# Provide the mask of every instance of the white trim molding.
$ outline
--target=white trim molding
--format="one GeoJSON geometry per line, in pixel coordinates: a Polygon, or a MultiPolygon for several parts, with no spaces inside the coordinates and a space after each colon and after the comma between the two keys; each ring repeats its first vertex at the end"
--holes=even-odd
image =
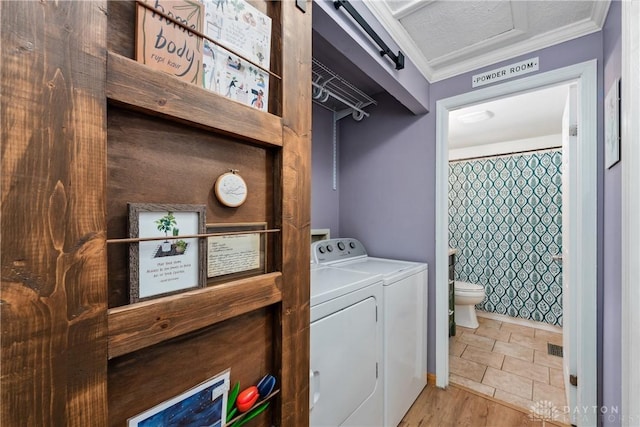
{"type": "Polygon", "coordinates": [[[436,101],[436,258],[435,263],[436,273],[436,386],[447,387],[449,374],[448,357],[448,158],[447,130],[449,112],[470,105],[552,85],[578,82],[578,148],[575,153],[570,153],[572,166],[577,176],[575,191],[577,204],[571,211],[577,214],[566,228],[575,250],[564,266],[571,269],[571,276],[574,280],[579,310],[577,314],[577,347],[574,351],[580,355],[577,368],[578,384],[576,405],[594,411],[577,420],[579,425],[590,424],[597,416],[597,253],[597,144],[598,140],[597,115],[597,64],[596,59],[570,66],[436,101]]]}
{"type": "Polygon", "coordinates": [[[478,310],[477,313],[477,317],[489,319],[511,324],[525,326],[531,328],[555,333],[562,334],[563,330],[562,327],[557,326],[541,322],[539,322],[527,319],[513,317],[506,315],[497,314],[497,313],[486,312],[478,310]]]}
{"type": "Polygon", "coordinates": [[[476,70],[532,52],[602,30],[610,5],[610,0],[594,1],[590,17],[543,34],[531,37],[527,34],[528,24],[524,22],[523,5],[516,1],[512,1],[514,28],[497,37],[477,43],[463,51],[437,58],[427,59],[421,49],[417,46],[400,21],[410,13],[429,5],[433,1],[412,1],[393,12],[386,1],[374,0],[365,0],[365,4],[368,8],[384,26],[406,56],[414,63],[429,82],[433,83],[471,71],[476,70]]]}
{"type": "Polygon", "coordinates": [[[621,122],[622,202],[622,320],[621,351],[622,425],[640,425],[640,372],[636,362],[640,353],[640,311],[637,306],[640,299],[640,217],[640,191],[640,116],[640,42],[640,1],[622,1],[622,74],[621,78],[622,90],[621,122]]]}

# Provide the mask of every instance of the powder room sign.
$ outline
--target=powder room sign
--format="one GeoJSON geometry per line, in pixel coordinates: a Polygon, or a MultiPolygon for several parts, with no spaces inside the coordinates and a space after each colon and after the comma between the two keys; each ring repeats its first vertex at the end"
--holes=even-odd
{"type": "Polygon", "coordinates": [[[143,2],[152,8],[147,8],[139,2],[137,6],[136,19],[136,60],[153,68],[166,72],[188,82],[201,86],[202,60],[203,56],[202,51],[203,42],[200,37],[160,14],[165,14],[189,28],[202,32],[203,26],[203,6],[198,0],[147,0],[143,2]]]}
{"type": "Polygon", "coordinates": [[[472,76],[472,86],[473,88],[493,83],[514,77],[530,73],[539,70],[539,57],[535,57],[516,63],[492,70],[478,74],[472,76]]]}

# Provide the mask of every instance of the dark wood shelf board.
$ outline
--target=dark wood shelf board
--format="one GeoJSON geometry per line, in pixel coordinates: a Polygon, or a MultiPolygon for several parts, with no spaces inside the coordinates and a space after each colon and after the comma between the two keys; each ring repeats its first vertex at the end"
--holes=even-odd
{"type": "Polygon", "coordinates": [[[171,76],[113,52],[107,52],[107,98],[113,102],[131,109],[185,123],[239,138],[258,145],[282,147],[283,130],[281,118],[229,99],[171,76]]]}
{"type": "Polygon", "coordinates": [[[110,309],[108,313],[108,354],[111,359],[161,342],[279,302],[283,299],[280,288],[281,272],[275,272],[238,280],[176,295],[110,309]]]}

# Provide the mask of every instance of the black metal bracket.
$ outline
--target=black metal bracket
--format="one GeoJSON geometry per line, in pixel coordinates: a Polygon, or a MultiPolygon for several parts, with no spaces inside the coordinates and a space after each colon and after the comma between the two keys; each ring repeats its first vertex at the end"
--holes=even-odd
{"type": "Polygon", "coordinates": [[[352,5],[346,0],[336,0],[333,2],[336,9],[343,7],[371,38],[377,43],[380,48],[380,53],[382,56],[387,55],[394,62],[396,71],[404,68],[404,56],[400,50],[396,56],[387,45],[378,35],[352,5]]]}

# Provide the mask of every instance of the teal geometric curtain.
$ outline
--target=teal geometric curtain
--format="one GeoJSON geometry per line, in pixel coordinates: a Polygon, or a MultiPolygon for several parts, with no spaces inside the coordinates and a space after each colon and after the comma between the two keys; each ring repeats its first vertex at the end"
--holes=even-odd
{"type": "Polygon", "coordinates": [[[562,326],[562,282],[561,267],[550,257],[562,251],[561,171],[562,157],[560,150],[465,161],[449,162],[449,233],[450,247],[458,249],[455,271],[456,279],[484,285],[487,296],[477,309],[562,326]]]}

